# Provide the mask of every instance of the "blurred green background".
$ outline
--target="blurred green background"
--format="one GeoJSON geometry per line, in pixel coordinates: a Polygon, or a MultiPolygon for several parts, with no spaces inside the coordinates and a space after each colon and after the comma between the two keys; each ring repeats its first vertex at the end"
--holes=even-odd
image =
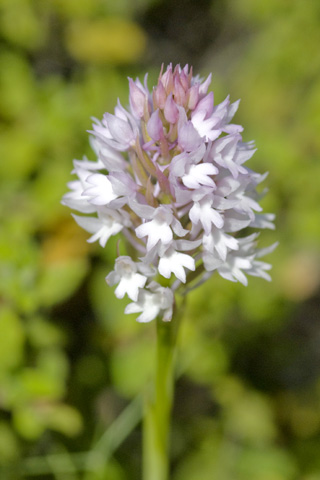
{"type": "Polygon", "coordinates": [[[222,101],[229,92],[233,101],[242,98],[236,121],[245,125],[244,140],[256,139],[258,150],[249,165],[258,172],[270,171],[266,183],[270,191],[263,201],[265,212],[277,212],[277,231],[262,232],[261,246],[280,240],[280,246],[271,256],[273,283],[251,277],[247,288],[216,276],[190,295],[181,334],[176,397],[172,436],[172,480],[320,480],[320,471],[320,149],[320,2],[316,0],[116,0],[0,0],[0,208],[1,216],[0,257],[0,478],[4,480],[36,479],[51,480],[138,480],[141,476],[141,395],[152,364],[154,345],[154,324],[141,325],[122,313],[126,302],[118,301],[103,279],[113,264],[117,244],[111,240],[106,249],[85,243],[88,235],[75,224],[68,209],[60,205],[61,196],[67,191],[66,183],[71,180],[72,158],[92,157],[86,131],[91,128],[91,115],[100,118],[105,111],[113,111],[118,96],[125,106],[128,102],[127,76],[141,78],[149,70],[149,88],[156,79],[161,63],[190,63],[203,77],[212,71],[216,101],[222,101]]]}

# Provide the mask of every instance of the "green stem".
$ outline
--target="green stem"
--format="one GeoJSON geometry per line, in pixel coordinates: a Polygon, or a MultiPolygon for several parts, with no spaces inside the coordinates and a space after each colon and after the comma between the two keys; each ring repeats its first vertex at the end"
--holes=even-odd
{"type": "Polygon", "coordinates": [[[167,480],[169,472],[169,444],[170,422],[174,391],[174,365],[175,349],[178,326],[178,319],[174,318],[171,322],[164,322],[160,319],[157,319],[157,341],[156,364],[155,379],[150,392],[149,390],[146,399],[144,415],[143,448],[143,480],[167,480]]]}

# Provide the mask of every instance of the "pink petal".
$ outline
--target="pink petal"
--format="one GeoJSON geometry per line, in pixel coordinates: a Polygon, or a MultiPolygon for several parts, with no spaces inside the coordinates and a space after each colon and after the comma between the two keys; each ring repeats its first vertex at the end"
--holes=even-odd
{"type": "Polygon", "coordinates": [[[165,104],[164,111],[164,115],[166,119],[168,122],[173,124],[177,122],[179,117],[179,112],[175,102],[174,101],[171,93],[167,98],[165,104]]]}
{"type": "Polygon", "coordinates": [[[144,108],[146,99],[146,95],[136,84],[130,77],[129,79],[129,87],[130,93],[129,98],[131,109],[134,114],[137,118],[142,118],[144,114],[144,108]]]}
{"type": "Polygon", "coordinates": [[[125,143],[128,144],[135,139],[134,137],[133,131],[128,121],[126,121],[109,113],[105,113],[105,117],[108,127],[113,139],[123,144],[125,143]]]}
{"type": "Polygon", "coordinates": [[[183,125],[182,126],[179,130],[178,137],[178,142],[181,148],[188,152],[195,150],[199,147],[202,142],[200,135],[194,127],[191,121],[189,121],[183,125]]]}
{"type": "Polygon", "coordinates": [[[147,129],[148,133],[153,140],[155,141],[159,141],[163,135],[163,126],[161,121],[159,117],[159,109],[158,109],[154,112],[153,112],[147,124],[147,129]]]}

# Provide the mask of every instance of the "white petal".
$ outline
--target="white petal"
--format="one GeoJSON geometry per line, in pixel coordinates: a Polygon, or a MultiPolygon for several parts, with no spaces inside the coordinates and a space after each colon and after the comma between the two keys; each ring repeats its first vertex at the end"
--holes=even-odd
{"type": "Polygon", "coordinates": [[[247,215],[242,214],[233,210],[229,210],[229,211],[225,213],[224,220],[224,230],[227,232],[236,232],[248,226],[250,222],[251,221],[249,216],[247,215]]]}
{"type": "Polygon", "coordinates": [[[225,261],[227,256],[227,248],[226,244],[223,239],[224,238],[220,238],[220,242],[219,240],[215,245],[215,247],[218,253],[221,258],[221,259],[225,261]]]}
{"type": "Polygon", "coordinates": [[[158,268],[159,272],[162,276],[166,278],[170,278],[172,272],[170,262],[170,258],[165,257],[161,257],[163,258],[160,258],[158,268]]]}
{"type": "Polygon", "coordinates": [[[79,226],[85,230],[90,233],[95,233],[101,228],[102,224],[101,220],[99,218],[93,217],[84,216],[80,216],[73,214],[72,215],[73,217],[76,221],[79,226]]]}
{"type": "Polygon", "coordinates": [[[196,224],[199,222],[200,218],[201,211],[200,206],[198,202],[195,202],[189,212],[189,217],[192,222],[192,223],[196,224]]]}
{"type": "Polygon", "coordinates": [[[178,252],[177,254],[179,258],[179,260],[181,264],[182,265],[190,270],[194,271],[195,269],[195,262],[194,258],[189,255],[178,252]]]}
{"type": "Polygon", "coordinates": [[[204,252],[203,257],[204,266],[206,270],[210,272],[211,271],[215,270],[221,266],[223,262],[221,259],[222,258],[218,258],[213,254],[208,252],[204,252]]]}
{"type": "Polygon", "coordinates": [[[109,286],[112,286],[119,282],[120,278],[118,274],[114,271],[112,271],[105,277],[106,281],[109,286]]]}
{"type": "Polygon", "coordinates": [[[152,228],[150,225],[153,222],[145,222],[147,223],[143,223],[136,228],[135,231],[138,238],[142,238],[149,235],[152,228]]]}
{"type": "Polygon", "coordinates": [[[177,236],[182,237],[189,233],[189,230],[183,228],[179,220],[177,220],[174,216],[171,225],[174,232],[177,236]]]}
{"type": "Polygon", "coordinates": [[[222,228],[224,224],[224,222],[223,218],[220,213],[213,209],[210,209],[209,214],[211,222],[218,228],[222,228]]]}
{"type": "Polygon", "coordinates": [[[182,282],[185,283],[186,281],[186,274],[182,266],[182,265],[177,264],[172,267],[173,268],[173,272],[178,279],[182,282]]]}
{"type": "Polygon", "coordinates": [[[148,205],[139,203],[137,200],[133,199],[129,199],[129,204],[132,209],[137,215],[143,219],[149,219],[153,218],[156,209],[148,205]]]}
{"type": "Polygon", "coordinates": [[[168,225],[164,224],[165,225],[159,225],[158,228],[158,236],[160,233],[160,236],[162,243],[166,244],[170,243],[173,238],[173,234],[171,229],[168,225]]]}
{"type": "Polygon", "coordinates": [[[248,284],[248,282],[247,278],[241,270],[237,268],[233,268],[235,269],[232,269],[232,273],[235,278],[241,283],[245,286],[249,285],[248,284]]]}
{"type": "Polygon", "coordinates": [[[256,214],[254,219],[250,224],[251,227],[258,228],[264,228],[275,229],[275,224],[274,226],[273,220],[275,219],[275,215],[273,214],[256,214]]]}
{"type": "Polygon", "coordinates": [[[140,312],[142,311],[142,307],[136,303],[133,302],[133,303],[128,304],[125,308],[124,313],[127,314],[135,313],[140,312]]]}
{"type": "Polygon", "coordinates": [[[117,298],[123,298],[126,293],[127,293],[129,288],[130,288],[130,283],[131,279],[126,278],[122,277],[115,291],[115,294],[117,298]]]}
{"type": "Polygon", "coordinates": [[[166,244],[170,243],[173,237],[172,229],[164,222],[160,222],[155,219],[150,222],[143,224],[136,228],[136,234],[138,238],[142,238],[148,235],[147,248],[148,252],[157,244],[160,239],[162,243],[166,244]]]}
{"type": "Polygon", "coordinates": [[[233,275],[230,270],[222,267],[220,269],[218,266],[218,272],[220,275],[221,276],[227,280],[234,282],[236,282],[236,280],[234,276],[233,275]]]}
{"type": "Polygon", "coordinates": [[[111,183],[106,175],[100,174],[91,174],[87,179],[87,183],[91,184],[92,186],[84,190],[83,194],[90,197],[89,202],[95,205],[105,205],[109,203],[118,196],[114,194],[111,183]]]}
{"type": "Polygon", "coordinates": [[[145,310],[143,312],[136,320],[141,323],[147,323],[155,319],[159,313],[160,310],[159,307],[155,306],[150,306],[145,310]]]}
{"type": "Polygon", "coordinates": [[[127,293],[130,299],[134,300],[132,301],[137,301],[139,292],[139,289],[144,287],[145,284],[147,279],[143,276],[139,274],[134,274],[131,279],[127,286],[127,293]]]}
{"type": "Polygon", "coordinates": [[[113,139],[124,145],[126,144],[128,145],[134,138],[134,134],[130,125],[128,122],[116,116],[106,112],[105,117],[108,127],[113,139]]]}

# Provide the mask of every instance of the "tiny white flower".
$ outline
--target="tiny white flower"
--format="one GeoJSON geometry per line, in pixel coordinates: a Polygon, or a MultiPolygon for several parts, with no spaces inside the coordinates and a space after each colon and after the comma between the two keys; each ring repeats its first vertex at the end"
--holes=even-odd
{"type": "Polygon", "coordinates": [[[110,209],[100,209],[98,212],[98,217],[93,217],[73,215],[74,218],[78,224],[85,230],[93,234],[87,241],[91,243],[99,240],[99,244],[104,247],[111,236],[115,235],[123,229],[124,225],[128,226],[130,224],[129,220],[124,218],[120,213],[110,209]]]}
{"type": "Polygon", "coordinates": [[[213,227],[211,231],[208,235],[204,233],[203,240],[203,245],[205,250],[212,253],[213,253],[215,249],[219,256],[222,260],[226,260],[228,249],[233,250],[239,250],[238,240],[235,238],[225,233],[221,230],[214,228],[213,227]]]}
{"type": "Polygon", "coordinates": [[[217,164],[229,170],[234,178],[238,177],[239,173],[246,173],[246,169],[240,164],[252,155],[251,151],[249,156],[241,156],[238,154],[239,150],[239,143],[241,139],[241,135],[239,134],[225,136],[213,142],[211,151],[212,157],[217,164]]]}
{"type": "Polygon", "coordinates": [[[195,260],[189,255],[175,251],[173,247],[169,247],[165,253],[160,257],[158,268],[160,274],[166,278],[170,278],[172,272],[178,279],[184,283],[186,282],[186,274],[184,268],[194,271],[195,269],[195,260]]]}
{"type": "Polygon", "coordinates": [[[128,314],[142,312],[138,317],[136,321],[143,323],[149,322],[155,319],[158,315],[162,314],[164,321],[170,321],[172,316],[172,312],[174,297],[171,289],[159,286],[153,282],[152,291],[141,290],[137,301],[128,305],[125,309],[125,313],[128,314]]]}
{"type": "Polygon", "coordinates": [[[110,171],[117,172],[124,172],[127,168],[127,163],[120,152],[111,147],[104,145],[99,145],[97,154],[98,158],[105,168],[110,171]]]}
{"type": "Polygon", "coordinates": [[[218,138],[221,133],[221,129],[217,127],[220,122],[220,117],[212,117],[206,118],[206,111],[200,110],[193,115],[191,121],[193,125],[201,137],[204,137],[206,141],[212,141],[218,138]]]}
{"type": "Polygon", "coordinates": [[[226,198],[227,201],[234,207],[236,211],[249,215],[253,222],[255,215],[254,211],[261,212],[262,208],[259,204],[252,196],[255,195],[255,191],[251,187],[254,180],[253,176],[243,175],[239,175],[237,179],[230,176],[226,176],[217,182],[217,188],[216,193],[226,198]]]}
{"type": "Polygon", "coordinates": [[[136,234],[138,238],[148,237],[147,244],[147,251],[151,250],[159,241],[164,245],[168,245],[173,239],[173,233],[171,227],[172,226],[173,230],[180,236],[186,235],[187,230],[182,229],[180,222],[176,219],[174,217],[170,209],[165,206],[161,206],[153,211],[152,215],[153,219],[151,221],[143,223],[135,229],[136,234]]]}
{"type": "Polygon", "coordinates": [[[117,196],[113,191],[112,185],[110,181],[107,176],[99,173],[94,173],[96,174],[89,175],[86,180],[90,186],[84,190],[83,195],[89,198],[89,202],[96,206],[106,205],[113,200],[117,198],[117,196]]]}
{"type": "Polygon", "coordinates": [[[253,257],[248,258],[244,258],[230,253],[225,263],[218,267],[218,273],[224,278],[231,281],[236,282],[238,281],[247,287],[248,282],[247,278],[242,270],[249,272],[250,268],[252,268],[253,257]]]}
{"type": "Polygon", "coordinates": [[[119,101],[117,106],[115,109],[115,116],[107,112],[104,116],[102,122],[96,120],[96,122],[93,126],[93,131],[90,133],[94,133],[98,141],[104,146],[110,147],[120,151],[125,151],[135,144],[135,140],[139,134],[139,129],[134,117],[122,107],[119,101]]]}
{"type": "Polygon", "coordinates": [[[62,200],[62,204],[67,206],[82,213],[93,213],[96,211],[96,207],[89,203],[90,197],[84,194],[84,190],[90,186],[87,181],[88,176],[92,174],[89,170],[85,168],[79,167],[75,164],[75,168],[72,173],[76,173],[79,179],[72,181],[68,183],[68,187],[71,188],[69,192],[63,196],[62,200]]]}
{"type": "Polygon", "coordinates": [[[212,270],[217,269],[218,273],[224,278],[231,281],[236,282],[238,281],[247,287],[248,281],[245,274],[263,278],[266,280],[270,281],[272,277],[266,272],[271,269],[271,265],[265,262],[262,262],[256,259],[258,258],[272,252],[278,244],[276,243],[264,249],[256,249],[256,242],[257,234],[252,235],[239,239],[239,250],[229,252],[225,261],[214,265],[214,259],[207,257],[207,267],[209,263],[212,270]]]}
{"type": "Polygon", "coordinates": [[[74,180],[67,184],[70,189],[70,191],[63,196],[62,200],[62,204],[74,210],[76,210],[82,213],[95,213],[96,209],[88,200],[91,198],[88,196],[84,196],[83,193],[84,190],[82,182],[78,180],[74,180]]]}
{"type": "Polygon", "coordinates": [[[255,214],[255,217],[253,221],[251,221],[250,226],[256,228],[260,228],[260,229],[264,228],[275,229],[275,224],[274,226],[273,220],[275,219],[275,215],[273,214],[267,213],[265,214],[255,214]]]}
{"type": "Polygon", "coordinates": [[[182,176],[182,181],[184,185],[192,189],[200,188],[200,185],[209,186],[215,187],[214,181],[209,175],[214,175],[218,173],[218,169],[214,165],[210,163],[203,163],[196,165],[190,165],[186,170],[186,174],[182,176]]]}
{"type": "Polygon", "coordinates": [[[136,228],[136,234],[138,238],[148,237],[147,244],[147,250],[150,250],[160,241],[165,245],[170,243],[173,239],[173,235],[172,231],[170,227],[163,219],[156,218],[148,222],[142,224],[136,228]]]}
{"type": "Polygon", "coordinates": [[[194,202],[194,204],[190,210],[189,215],[191,221],[195,224],[201,223],[206,234],[210,234],[212,223],[218,228],[222,228],[224,223],[222,215],[216,210],[212,208],[213,198],[211,198],[207,194],[203,199],[194,202]]]}
{"type": "Polygon", "coordinates": [[[123,298],[126,293],[132,301],[137,301],[139,292],[139,289],[143,288],[146,282],[147,278],[143,275],[137,273],[137,266],[132,260],[129,256],[121,256],[116,259],[115,266],[115,270],[109,273],[106,279],[107,283],[111,286],[117,283],[119,283],[115,291],[116,298],[123,298]]]}

